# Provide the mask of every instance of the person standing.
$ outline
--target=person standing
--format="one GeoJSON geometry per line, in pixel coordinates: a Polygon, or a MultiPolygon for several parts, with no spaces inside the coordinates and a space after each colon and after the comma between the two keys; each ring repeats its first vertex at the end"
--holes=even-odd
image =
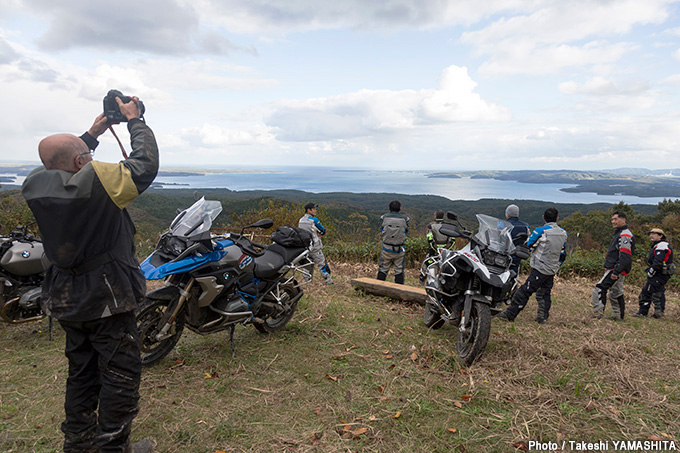
{"type": "Polygon", "coordinates": [[[106,115],[99,115],[88,132],[79,137],[69,134],[59,134],[46,137],[39,144],[39,155],[43,165],[31,172],[22,185],[22,193],[36,218],[47,256],[53,265],[46,271],[42,293],[43,307],[47,314],[57,319],[65,332],[65,353],[69,363],[65,400],[65,420],[60,427],[65,436],[64,452],[113,452],[150,451],[150,441],[146,439],[131,446],[129,439],[133,419],[137,416],[141,370],[140,343],[134,311],[145,296],[146,284],[135,254],[134,236],[135,228],[125,207],[150,185],[157,174],[159,162],[158,149],[154,134],[140,117],[139,99],[133,96],[131,101],[125,104],[116,98],[121,112],[128,122],[132,151],[128,159],[116,164],[94,161],[92,157],[100,136],[108,127],[106,115]]]}
{"type": "Polygon", "coordinates": [[[333,285],[330,268],[325,259],[322,249],[323,244],[319,236],[325,234],[326,230],[317,217],[317,205],[313,203],[309,203],[304,207],[305,213],[299,220],[299,227],[309,232],[312,236],[312,245],[310,249],[310,255],[313,260],[318,266],[327,285],[333,285]]]}
{"type": "Polygon", "coordinates": [[[428,223],[426,236],[428,243],[428,257],[435,256],[438,254],[438,249],[441,248],[452,249],[455,244],[455,238],[447,236],[441,233],[440,229],[443,224],[444,218],[444,211],[438,209],[434,214],[434,222],[428,223]]]}
{"type": "Polygon", "coordinates": [[[641,317],[646,317],[649,311],[651,302],[654,301],[654,313],[651,317],[658,318],[663,318],[665,309],[665,286],[673,272],[673,252],[668,242],[662,229],[654,228],[650,230],[649,237],[652,242],[652,247],[648,255],[647,281],[639,295],[639,311],[632,316],[641,317]]]}
{"type": "Polygon", "coordinates": [[[549,313],[551,306],[551,292],[555,276],[566,257],[566,245],[567,235],[566,231],[557,225],[558,217],[558,211],[552,207],[546,209],[543,215],[545,225],[534,230],[527,241],[527,246],[532,248],[530,265],[532,269],[530,274],[524,283],[513,295],[510,306],[496,317],[500,319],[512,322],[526,305],[532,294],[537,293],[538,307],[536,321],[540,324],[544,324],[549,317],[549,313]]]}
{"type": "Polygon", "coordinates": [[[625,277],[630,271],[632,267],[632,257],[635,247],[635,239],[627,224],[627,215],[622,211],[615,211],[611,217],[611,223],[614,229],[614,233],[611,240],[605,257],[604,268],[606,269],[604,275],[596,285],[592,292],[593,317],[599,319],[603,317],[608,294],[612,307],[612,315],[607,319],[618,320],[623,320],[625,315],[624,283],[625,277]]]}
{"type": "MultiPolygon", "coordinates": [[[[506,220],[514,226],[510,233],[514,245],[521,245],[527,240],[530,233],[529,225],[519,219],[519,208],[516,204],[511,204],[506,207],[505,214],[506,220]]],[[[510,270],[515,272],[515,275],[518,276],[521,263],[521,258],[514,256],[512,258],[512,263],[510,270]]]]}
{"type": "Polygon", "coordinates": [[[409,229],[410,218],[401,212],[401,203],[396,200],[389,202],[389,212],[381,216],[380,220],[381,224],[381,229],[382,247],[379,260],[379,268],[377,276],[377,280],[385,280],[389,272],[390,268],[394,267],[395,283],[404,284],[405,277],[404,273],[405,267],[405,249],[404,244],[406,240],[409,229]]]}

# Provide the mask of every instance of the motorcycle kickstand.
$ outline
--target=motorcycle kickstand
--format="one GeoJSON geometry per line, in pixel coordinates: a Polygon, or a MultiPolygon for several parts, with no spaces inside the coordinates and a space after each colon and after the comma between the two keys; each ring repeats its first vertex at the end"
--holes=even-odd
{"type": "Polygon", "coordinates": [[[232,353],[232,358],[236,357],[235,356],[235,347],[234,338],[235,324],[232,324],[230,327],[230,337],[229,335],[231,345],[232,353]]]}
{"type": "Polygon", "coordinates": [[[48,320],[49,336],[49,340],[50,342],[53,341],[53,317],[49,315],[48,320]]]}

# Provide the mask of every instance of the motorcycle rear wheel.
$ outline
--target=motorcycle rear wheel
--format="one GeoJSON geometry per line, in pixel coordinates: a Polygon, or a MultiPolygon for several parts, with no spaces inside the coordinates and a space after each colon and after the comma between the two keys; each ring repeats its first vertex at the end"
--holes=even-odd
{"type": "Polygon", "coordinates": [[[155,299],[145,298],[144,302],[140,305],[136,311],[137,326],[139,331],[140,339],[140,348],[142,363],[143,366],[150,366],[155,364],[168,355],[178,342],[182,334],[185,321],[183,310],[178,314],[175,321],[175,333],[163,340],[157,340],[156,336],[162,327],[162,320],[165,312],[169,306],[175,306],[176,302],[176,298],[171,300],[163,299],[155,299]]]}
{"type": "MultiPolygon", "coordinates": [[[[285,310],[277,316],[267,316],[262,323],[253,323],[254,327],[261,333],[270,333],[282,329],[292,318],[295,312],[297,305],[297,300],[291,304],[289,302],[297,297],[300,289],[291,285],[280,286],[281,292],[280,296],[281,302],[285,306],[285,310]]],[[[275,296],[270,292],[264,299],[264,301],[277,303],[275,296]]]]}
{"type": "Polygon", "coordinates": [[[438,309],[431,304],[426,302],[424,309],[424,322],[425,326],[433,330],[440,329],[446,322],[441,318],[441,314],[438,309]]]}
{"type": "Polygon", "coordinates": [[[488,305],[478,302],[473,302],[468,319],[468,330],[464,333],[458,331],[456,348],[459,358],[468,366],[472,364],[484,351],[487,344],[490,333],[491,321],[490,309],[488,305]]]}

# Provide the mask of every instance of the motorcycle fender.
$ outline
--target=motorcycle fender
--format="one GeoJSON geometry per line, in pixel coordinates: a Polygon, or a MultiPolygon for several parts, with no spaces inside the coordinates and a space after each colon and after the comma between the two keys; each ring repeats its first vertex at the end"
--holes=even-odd
{"type": "Polygon", "coordinates": [[[179,295],[179,289],[174,286],[167,286],[158,288],[151,291],[147,292],[146,297],[152,299],[171,300],[179,295]]]}

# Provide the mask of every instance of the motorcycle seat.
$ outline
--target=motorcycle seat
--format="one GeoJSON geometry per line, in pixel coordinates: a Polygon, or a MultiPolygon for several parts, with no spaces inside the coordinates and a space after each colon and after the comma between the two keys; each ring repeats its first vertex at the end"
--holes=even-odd
{"type": "Polygon", "coordinates": [[[266,248],[269,250],[277,253],[282,256],[285,262],[289,263],[306,250],[306,247],[285,247],[275,243],[266,248]]]}
{"type": "Polygon", "coordinates": [[[284,257],[274,251],[266,249],[263,255],[254,258],[254,275],[259,278],[268,279],[274,278],[278,275],[278,271],[285,265],[284,257]]]}
{"type": "Polygon", "coordinates": [[[266,248],[263,255],[254,258],[255,266],[254,271],[254,275],[259,278],[270,279],[274,278],[278,275],[278,271],[287,263],[289,263],[307,249],[303,247],[284,247],[275,243],[266,248]]]}

